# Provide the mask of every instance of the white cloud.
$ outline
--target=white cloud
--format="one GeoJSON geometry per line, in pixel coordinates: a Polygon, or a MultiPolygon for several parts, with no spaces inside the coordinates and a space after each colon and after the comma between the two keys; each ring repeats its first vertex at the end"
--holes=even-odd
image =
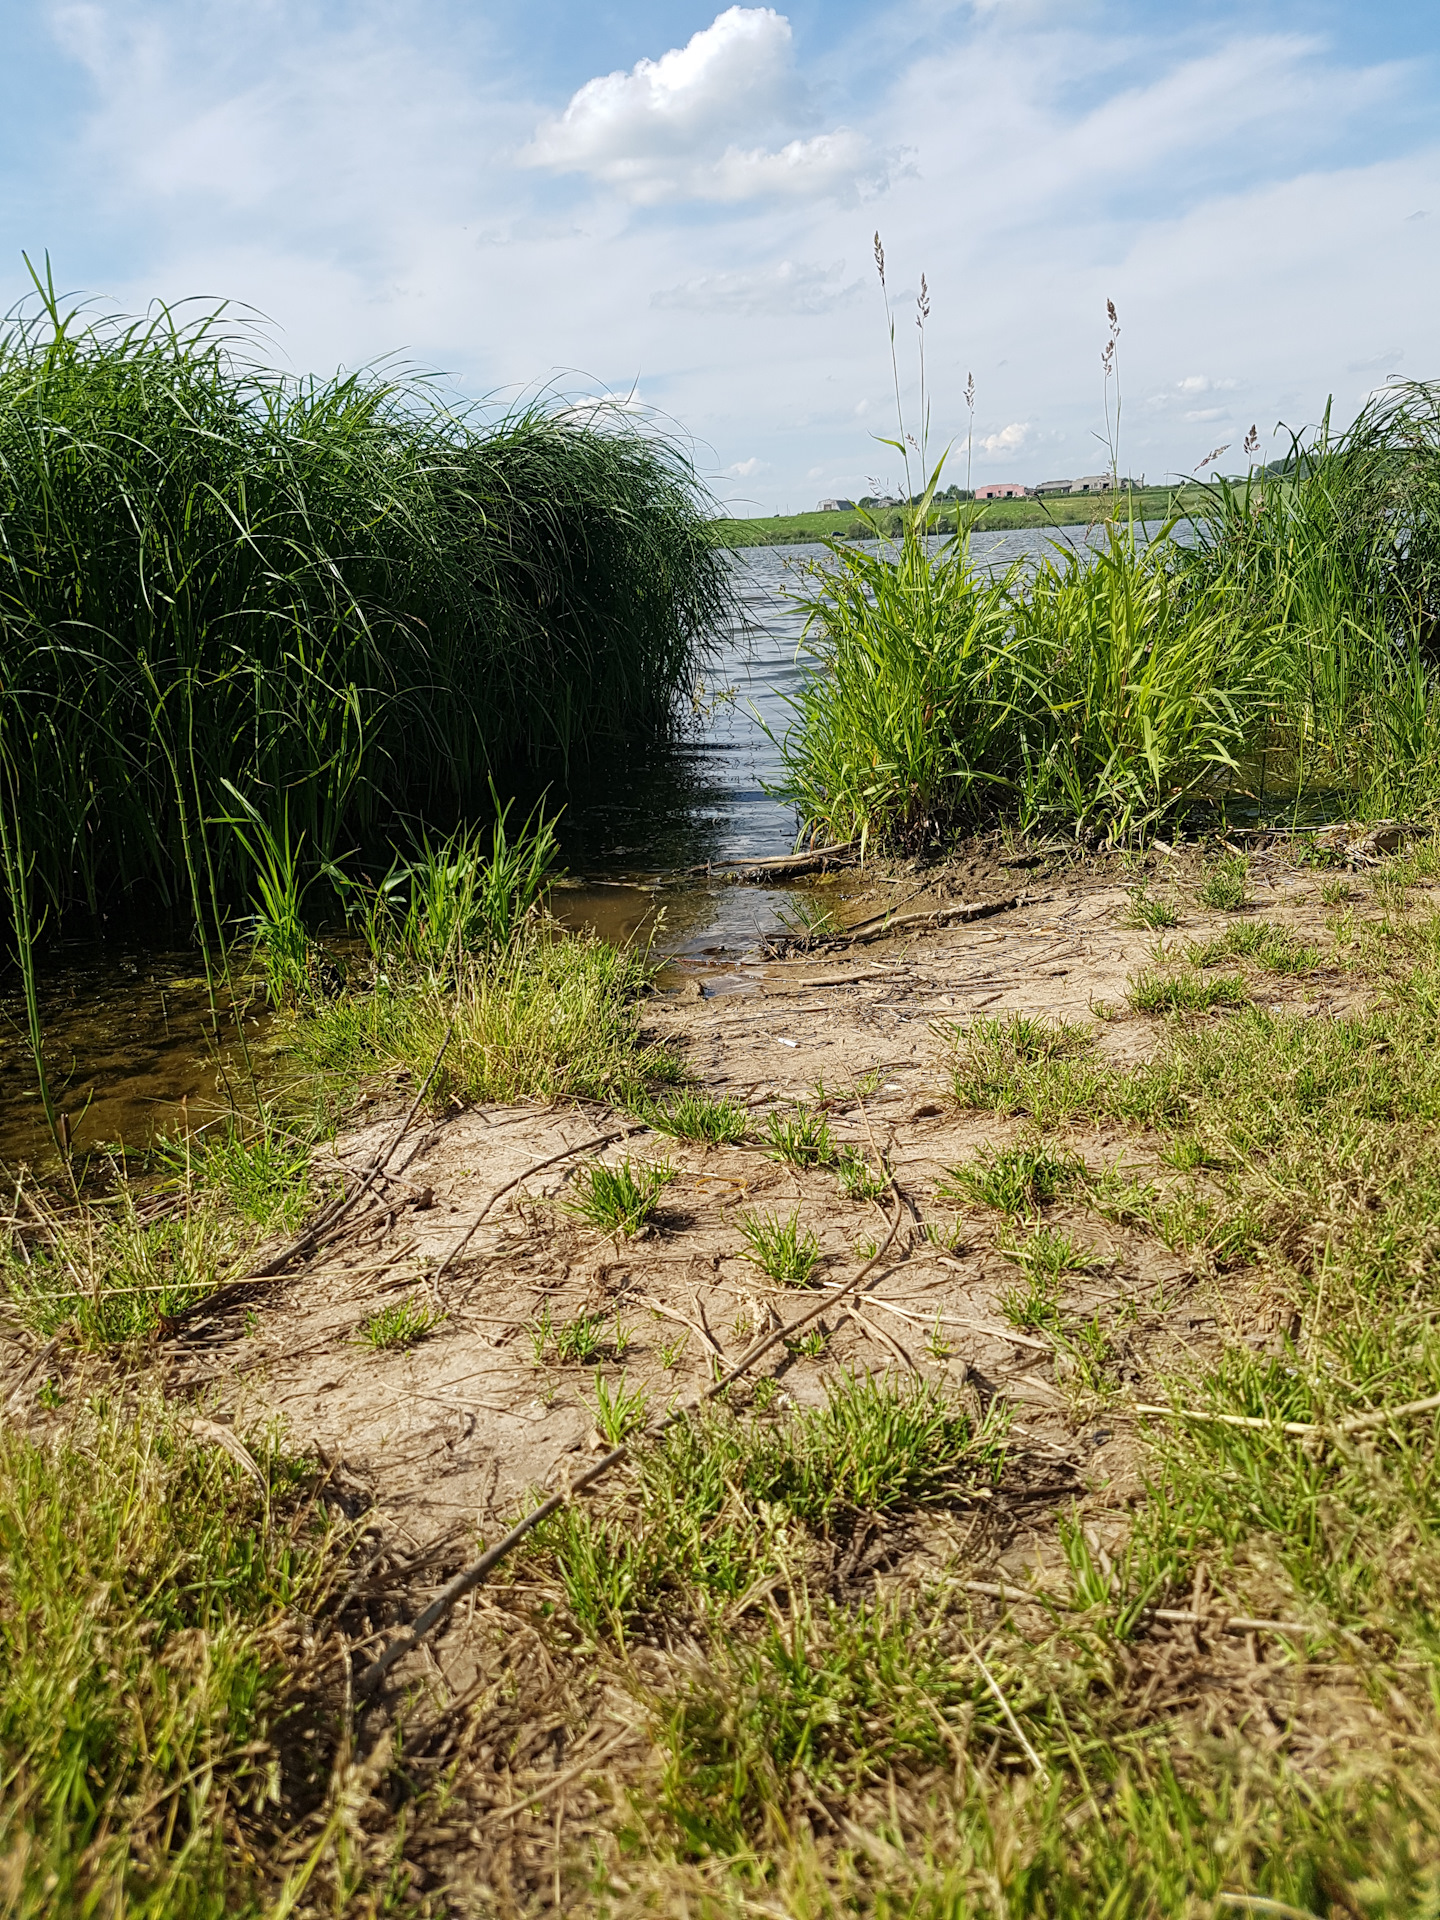
{"type": "MultiPolygon", "coordinates": [[[[464,393],[625,394],[637,380],[656,413],[690,431],[715,485],[769,507],[823,492],[859,493],[895,427],[883,306],[869,269],[870,233],[882,227],[894,290],[928,272],[933,309],[927,332],[933,449],[954,443],[945,478],[964,482],[966,370],[980,377],[976,475],[1027,480],[1103,467],[1105,297],[1121,308],[1124,469],[1187,472],[1213,443],[1283,419],[1299,427],[1398,368],[1439,373],[1440,252],[1418,245],[1414,210],[1440,207],[1440,162],[1428,70],[1364,64],[1314,38],[1256,35],[1254,10],[1222,0],[1200,21],[1138,25],[1135,9],[897,0],[872,18],[808,9],[809,35],[767,6],[733,7],[672,53],[653,40],[650,60],[572,89],[623,56],[602,52],[561,78],[539,35],[520,63],[474,4],[261,0],[52,0],[70,93],[37,87],[33,137],[17,128],[0,188],[0,232],[12,240],[0,307],[25,292],[18,247],[51,247],[64,284],[108,292],[131,310],[200,291],[253,303],[277,322],[276,355],[321,372],[384,355],[453,371],[464,393]],[[874,209],[854,200],[903,146],[914,168],[890,166],[874,209]]],[[[906,424],[919,431],[912,309],[896,313],[906,424]]],[[[590,10],[586,45],[622,44],[610,12],[590,10]]]]}
{"type": "Polygon", "coordinates": [[[861,290],[859,281],[846,282],[844,260],[825,266],[786,259],[771,267],[705,273],[651,295],[653,308],[755,316],[813,315],[827,312],[854,297],[861,290]]]}
{"type": "Polygon", "coordinates": [[[681,48],[587,82],[574,94],[561,115],[543,122],[519,156],[523,165],[589,175],[642,206],[683,199],[736,202],[767,196],[794,197],[853,192],[884,177],[864,137],[844,127],[804,137],[795,129],[804,107],[793,69],[793,42],[789,20],[771,8],[731,6],[681,48]]]}
{"type": "Polygon", "coordinates": [[[1027,447],[1030,434],[1030,422],[1012,422],[996,433],[980,438],[976,443],[979,450],[993,457],[1017,455],[1027,447]]]}

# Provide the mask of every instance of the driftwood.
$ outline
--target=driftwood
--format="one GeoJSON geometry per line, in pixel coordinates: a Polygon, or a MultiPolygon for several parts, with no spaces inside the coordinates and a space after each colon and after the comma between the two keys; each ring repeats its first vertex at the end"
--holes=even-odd
{"type": "Polygon", "coordinates": [[[737,858],[705,863],[686,870],[692,874],[720,873],[727,879],[737,881],[782,879],[854,864],[861,858],[861,842],[838,843],[801,853],[756,859],[737,858]]]}
{"type": "Polygon", "coordinates": [[[856,924],[839,935],[816,942],[813,951],[832,951],[889,937],[894,933],[940,928],[984,919],[1036,903],[1045,896],[1031,896],[1023,893],[988,902],[959,903],[954,906],[893,916],[881,915],[856,924]]]}

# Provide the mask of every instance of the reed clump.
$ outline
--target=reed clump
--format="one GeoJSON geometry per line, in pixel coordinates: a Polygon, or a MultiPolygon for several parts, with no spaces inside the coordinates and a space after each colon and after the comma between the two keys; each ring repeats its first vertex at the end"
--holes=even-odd
{"type": "Polygon", "coordinates": [[[1347,431],[1295,439],[1289,457],[1238,482],[1218,479],[1195,491],[1187,530],[1112,517],[1081,550],[1059,542],[1035,567],[986,574],[971,552],[972,514],[937,551],[926,530],[938,470],[894,537],[863,553],[834,542],[803,600],[812,670],[795,698],[781,790],[820,835],[915,847],[1002,813],[1031,827],[1132,841],[1232,792],[1371,818],[1432,811],[1440,784],[1440,629],[1434,609],[1440,568],[1440,383],[1409,383],[1373,401],[1347,431]]]}
{"type": "Polygon", "coordinates": [[[64,308],[50,283],[0,334],[0,748],[14,854],[29,875],[33,913],[159,904],[199,912],[242,891],[251,858],[222,820],[235,815],[236,790],[316,866],[405,818],[452,819],[485,796],[491,771],[582,756],[594,742],[666,727],[728,601],[723,559],[708,542],[695,473],[678,445],[612,411],[530,405],[500,418],[450,408],[429,379],[374,370],[299,381],[264,368],[222,310],[187,319],[163,308],[143,322],[64,308]]]}

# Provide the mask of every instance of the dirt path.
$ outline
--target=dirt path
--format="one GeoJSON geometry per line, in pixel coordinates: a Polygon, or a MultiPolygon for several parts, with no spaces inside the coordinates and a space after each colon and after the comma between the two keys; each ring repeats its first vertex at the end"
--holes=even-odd
{"type": "MultiPolygon", "coordinates": [[[[814,1296],[775,1287],[743,1256],[742,1215],[799,1215],[822,1249],[813,1286],[840,1285],[885,1232],[880,1206],[845,1197],[833,1167],[797,1169],[757,1146],[708,1148],[667,1139],[611,1113],[518,1107],[463,1111],[406,1138],[363,1234],[297,1280],[197,1328],[171,1350],[172,1388],[204,1388],[224,1414],[245,1422],[274,1416],[372,1492],[380,1524],[420,1546],[486,1532],[595,1445],[596,1375],[642,1389],[657,1410],[702,1383],[764,1326],[793,1318],[814,1296]],[[665,1158],[676,1171],[652,1226],[634,1241],[613,1240],[578,1222],[565,1205],[577,1171],[593,1155],[665,1158]],[[408,1350],[372,1350],[360,1330],[376,1312],[411,1298],[445,1317],[408,1350]],[[558,1357],[555,1337],[567,1329],[596,1348],[588,1360],[558,1357]]],[[[998,1217],[940,1195],[948,1169],[1032,1132],[1028,1123],[961,1110],[950,1088],[951,1031],[979,1015],[1038,1014],[1095,1027],[1098,1059],[1133,1065],[1153,1049],[1161,1021],[1126,1009],[1126,981],[1153,956],[1156,935],[1125,927],[1126,885],[1038,881],[1032,902],[995,919],[783,962],[704,967],[655,1000],[651,1026],[681,1047],[700,1086],[745,1103],[757,1133],[770,1110],[823,1109],[836,1145],[892,1168],[915,1229],[854,1300],[819,1321],[822,1339],[765,1360],[779,1396],[814,1404],[837,1368],[911,1369],[985,1402],[1008,1401],[1024,1448],[1119,1514],[1134,1483],[1127,1432],[1052,1340],[1006,1320],[1003,1302],[1021,1277],[998,1217]]],[[[1174,1341],[1193,1348],[1216,1312],[1185,1260],[1061,1201],[1047,1215],[1085,1249],[1086,1270],[1066,1278],[1066,1314],[1104,1318],[1114,1398],[1128,1395],[1174,1341]]],[[[1274,865],[1258,879],[1253,914],[1328,945],[1315,875],[1274,865]]],[[[1345,974],[1325,968],[1300,982],[1265,980],[1255,990],[1262,1004],[1301,1004],[1317,1018],[1349,1011],[1358,995],[1345,974]]],[[[1067,1138],[1088,1163],[1147,1167],[1143,1139],[1086,1123],[1067,1138]]],[[[1217,932],[1234,918],[1197,912],[1192,897],[1171,940],[1217,932]]],[[[340,1159],[359,1167],[383,1133],[379,1127],[341,1140],[340,1159]]],[[[1001,1565],[1020,1566],[1042,1547],[1019,1527],[1001,1565]]],[[[946,898],[944,885],[909,903],[908,911],[946,898]]],[[[1257,1309],[1253,1341],[1274,1335],[1257,1309]]]]}

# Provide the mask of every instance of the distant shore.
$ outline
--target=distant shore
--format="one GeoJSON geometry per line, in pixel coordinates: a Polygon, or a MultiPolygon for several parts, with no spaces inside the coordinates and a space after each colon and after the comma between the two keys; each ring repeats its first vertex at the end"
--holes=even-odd
{"type": "MultiPolygon", "coordinates": [[[[978,503],[977,531],[1001,531],[1033,527],[1099,524],[1113,512],[1127,515],[1132,506],[1138,519],[1157,520],[1200,500],[1202,488],[1146,488],[1122,495],[1055,496],[978,503]]],[[[822,542],[827,539],[859,540],[873,537],[873,530],[857,511],[851,510],[839,512],[813,512],[742,519],[720,517],[709,524],[716,544],[731,548],[822,542]]],[[[948,503],[933,516],[936,533],[949,533],[955,526],[955,506],[948,503]]],[[[900,531],[900,515],[897,509],[878,510],[873,518],[888,532],[900,531]]]]}

